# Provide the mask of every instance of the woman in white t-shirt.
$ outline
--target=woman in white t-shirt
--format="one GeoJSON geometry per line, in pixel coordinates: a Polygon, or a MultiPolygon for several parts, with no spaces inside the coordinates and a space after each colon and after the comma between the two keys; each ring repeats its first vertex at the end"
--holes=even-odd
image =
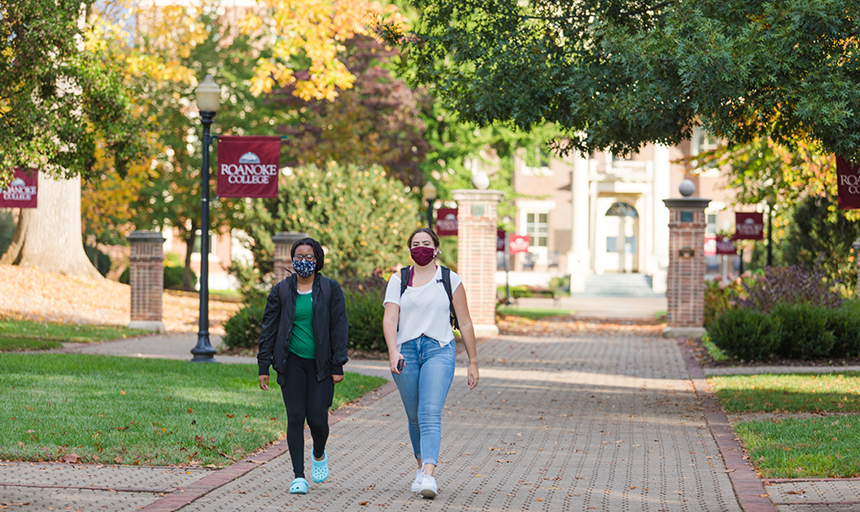
{"type": "Polygon", "coordinates": [[[411,234],[407,242],[414,264],[410,269],[408,285],[401,296],[401,273],[394,273],[389,281],[384,301],[385,310],[383,324],[385,340],[389,350],[390,368],[403,402],[408,420],[410,438],[419,468],[411,487],[412,492],[417,492],[426,498],[434,498],[438,492],[434,471],[438,461],[441,438],[441,412],[452,381],[455,367],[455,349],[454,336],[450,320],[450,306],[452,302],[468,357],[467,382],[471,390],[477,385],[479,376],[477,360],[475,335],[467,304],[466,295],[459,276],[451,271],[450,281],[453,300],[450,301],[442,280],[442,269],[434,261],[439,252],[439,238],[431,229],[421,228],[411,234]]]}

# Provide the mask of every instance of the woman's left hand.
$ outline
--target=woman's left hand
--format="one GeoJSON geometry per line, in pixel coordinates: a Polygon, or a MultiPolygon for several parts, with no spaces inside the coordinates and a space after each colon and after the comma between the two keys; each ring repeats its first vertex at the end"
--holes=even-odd
{"type": "Polygon", "coordinates": [[[469,363],[467,371],[467,381],[470,389],[474,389],[478,384],[479,377],[479,373],[477,361],[474,361],[469,363]]]}
{"type": "Polygon", "coordinates": [[[332,375],[333,383],[336,384],[337,384],[343,381],[344,379],[344,375],[332,375]]]}

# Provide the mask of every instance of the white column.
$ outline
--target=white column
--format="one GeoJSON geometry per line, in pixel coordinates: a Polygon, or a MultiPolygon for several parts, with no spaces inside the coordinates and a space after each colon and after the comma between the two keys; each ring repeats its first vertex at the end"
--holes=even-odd
{"type": "Polygon", "coordinates": [[[652,277],[652,290],[656,293],[665,293],[667,289],[667,272],[669,264],[669,231],[670,212],[661,199],[670,197],[670,155],[668,146],[657,144],[654,148],[654,161],[651,198],[652,202],[651,214],[651,221],[653,228],[652,252],[649,258],[648,272],[652,277]]]}
{"type": "Polygon", "coordinates": [[[571,236],[571,247],[568,256],[568,270],[571,275],[571,292],[583,292],[585,288],[585,278],[589,271],[589,228],[590,224],[589,207],[589,161],[587,156],[583,155],[575,151],[571,175],[572,213],[571,236]]]}

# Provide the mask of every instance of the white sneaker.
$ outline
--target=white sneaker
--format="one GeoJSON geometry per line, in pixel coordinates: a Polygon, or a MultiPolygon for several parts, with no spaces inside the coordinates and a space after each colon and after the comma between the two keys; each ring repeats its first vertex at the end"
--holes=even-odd
{"type": "Polygon", "coordinates": [[[421,489],[422,484],[424,475],[422,470],[420,468],[416,473],[415,479],[411,486],[411,492],[415,493],[419,493],[421,489]]]}
{"type": "Polygon", "coordinates": [[[434,477],[429,475],[424,474],[422,477],[422,480],[420,488],[420,494],[425,498],[432,499],[436,497],[438,493],[438,489],[436,481],[434,477]]]}

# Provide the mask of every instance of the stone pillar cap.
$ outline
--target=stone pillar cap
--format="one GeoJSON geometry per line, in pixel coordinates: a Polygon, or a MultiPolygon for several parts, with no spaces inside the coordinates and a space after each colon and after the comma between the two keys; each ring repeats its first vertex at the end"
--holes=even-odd
{"type": "Polygon", "coordinates": [[[159,232],[155,231],[132,231],[127,237],[128,240],[132,242],[162,242],[162,243],[166,240],[163,235],[159,232]]]}
{"type": "Polygon", "coordinates": [[[463,200],[482,201],[489,201],[500,202],[504,195],[502,191],[496,190],[457,189],[452,191],[453,199],[457,201],[463,200]]]}
{"type": "Polygon", "coordinates": [[[708,206],[712,199],[706,199],[698,197],[686,197],[684,198],[676,198],[664,199],[663,201],[667,208],[698,210],[704,210],[708,206]]]}
{"type": "Polygon", "coordinates": [[[276,243],[281,242],[295,241],[303,238],[307,238],[309,235],[305,233],[299,232],[277,232],[272,237],[272,241],[276,243]]]}

